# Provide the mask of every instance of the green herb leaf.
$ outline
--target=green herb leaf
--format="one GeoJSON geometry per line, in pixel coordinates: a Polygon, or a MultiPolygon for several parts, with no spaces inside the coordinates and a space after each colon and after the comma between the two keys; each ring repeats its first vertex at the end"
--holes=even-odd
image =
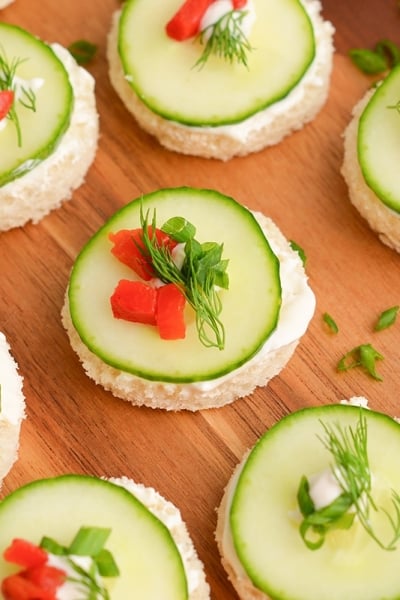
{"type": "Polygon", "coordinates": [[[383,550],[394,550],[400,537],[400,495],[392,489],[392,513],[385,509],[381,509],[386,516],[393,533],[388,543],[383,542],[375,533],[372,526],[370,516],[371,510],[379,511],[371,493],[372,482],[367,449],[367,420],[361,409],[360,414],[355,430],[350,426],[344,429],[339,425],[332,426],[322,423],[325,435],[321,440],[334,459],[332,472],[343,492],[328,505],[318,510],[310,512],[312,502],[309,492],[309,484],[304,475],[301,479],[297,496],[300,509],[304,517],[299,529],[301,537],[309,549],[316,550],[322,546],[329,531],[335,528],[349,529],[356,518],[366,532],[383,550]]]}
{"type": "Polygon", "coordinates": [[[194,238],[196,232],[196,228],[189,222],[185,218],[181,217],[174,217],[165,222],[161,229],[161,230],[171,237],[171,238],[179,243],[183,243],[188,241],[190,239],[194,238]]]}
{"type": "Polygon", "coordinates": [[[386,59],[380,54],[372,50],[366,49],[353,49],[349,51],[349,55],[354,64],[363,72],[367,74],[378,74],[383,72],[388,69],[386,59]]]}
{"type": "Polygon", "coordinates": [[[94,44],[86,40],[81,39],[72,43],[68,46],[68,50],[77,62],[77,63],[81,65],[89,63],[94,57],[97,51],[97,46],[94,44]]]}
{"type": "Polygon", "coordinates": [[[211,55],[217,56],[231,63],[236,62],[247,67],[247,54],[252,48],[242,29],[242,22],[246,15],[246,11],[240,10],[232,10],[223,15],[219,20],[205,28],[197,37],[201,44],[205,44],[203,53],[194,66],[202,68],[208,60],[211,55]]]}
{"type": "Polygon", "coordinates": [[[391,326],[396,322],[398,312],[400,307],[398,305],[390,308],[382,312],[378,319],[377,323],[375,325],[374,330],[379,331],[391,326]]]}
{"type": "Polygon", "coordinates": [[[370,376],[379,381],[383,380],[376,371],[376,361],[385,358],[376,350],[375,350],[371,344],[364,344],[354,348],[343,356],[340,360],[337,366],[338,371],[347,371],[353,368],[362,367],[367,371],[370,376]]]}
{"type": "Polygon", "coordinates": [[[375,52],[386,58],[387,64],[391,68],[395,66],[400,63],[400,47],[396,44],[390,40],[385,39],[378,42],[375,47],[375,52]]]}
{"type": "MultiPolygon", "coordinates": [[[[179,231],[178,236],[188,237],[185,244],[185,257],[181,270],[175,265],[170,250],[164,245],[158,245],[155,233],[150,237],[149,232],[149,212],[144,216],[141,209],[141,226],[143,230],[144,255],[150,261],[157,276],[166,283],[174,283],[179,287],[194,310],[196,315],[196,326],[201,343],[207,347],[215,347],[222,350],[225,345],[225,329],[219,317],[222,310],[222,306],[217,287],[228,289],[229,279],[226,271],[228,264],[228,260],[222,259],[223,245],[212,242],[200,243],[190,235],[196,228],[181,217],[167,221],[167,227],[163,226],[162,230],[174,229],[179,231]]],[[[154,213],[151,224],[153,233],[156,229],[156,218],[154,213]]]]}
{"type": "Polygon", "coordinates": [[[304,265],[305,267],[307,258],[305,252],[302,247],[298,245],[295,241],[291,240],[289,241],[291,248],[299,254],[301,261],[302,259],[303,267],[304,265]]]}
{"type": "Polygon", "coordinates": [[[336,334],[339,332],[339,329],[334,319],[326,312],[325,312],[322,317],[324,321],[328,326],[331,331],[336,334]]]}

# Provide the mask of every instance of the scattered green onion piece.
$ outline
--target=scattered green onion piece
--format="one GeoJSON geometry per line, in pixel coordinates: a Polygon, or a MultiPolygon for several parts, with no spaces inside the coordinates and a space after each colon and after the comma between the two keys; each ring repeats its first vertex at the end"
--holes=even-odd
{"type": "Polygon", "coordinates": [[[189,239],[193,239],[196,233],[196,229],[193,224],[192,224],[183,217],[174,217],[170,219],[162,226],[161,230],[165,233],[171,238],[179,243],[183,243],[188,241],[189,239]]]}
{"type": "Polygon", "coordinates": [[[349,55],[353,63],[363,72],[367,74],[378,74],[384,72],[387,68],[387,62],[385,58],[379,54],[372,50],[366,49],[353,49],[349,51],[349,55]]]}
{"type": "Polygon", "coordinates": [[[379,331],[389,327],[393,325],[396,321],[398,312],[400,307],[398,305],[390,308],[382,312],[377,322],[374,327],[375,331],[379,331]]]}
{"type": "Polygon", "coordinates": [[[70,554],[95,557],[102,549],[112,530],[108,528],[92,527],[81,527],[69,547],[69,552],[70,554]]]}
{"type": "Polygon", "coordinates": [[[376,350],[375,350],[371,344],[364,344],[354,348],[343,356],[340,360],[337,367],[338,371],[347,371],[356,367],[361,367],[365,369],[371,377],[379,381],[383,380],[376,371],[375,364],[377,360],[382,360],[384,357],[376,350]]]}
{"type": "Polygon", "coordinates": [[[302,247],[298,245],[295,241],[291,240],[289,241],[291,248],[299,254],[301,261],[302,259],[303,266],[305,266],[307,258],[305,252],[302,247]]]}
{"type": "Polygon", "coordinates": [[[339,332],[339,329],[335,321],[332,317],[332,316],[325,312],[322,317],[324,321],[328,326],[331,331],[336,334],[339,332]]]}
{"type": "Polygon", "coordinates": [[[119,575],[119,570],[113,556],[109,550],[103,548],[95,557],[95,561],[99,571],[99,574],[104,577],[115,577],[119,575]]]}
{"type": "Polygon", "coordinates": [[[69,45],[68,49],[71,54],[77,62],[77,63],[81,65],[89,63],[94,57],[97,51],[97,46],[89,41],[81,39],[74,42],[69,45]]]}

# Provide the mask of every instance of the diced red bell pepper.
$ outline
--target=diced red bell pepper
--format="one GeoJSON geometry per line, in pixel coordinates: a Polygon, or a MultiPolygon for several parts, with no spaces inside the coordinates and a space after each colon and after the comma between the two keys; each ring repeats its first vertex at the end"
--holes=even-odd
{"type": "MultiPolygon", "coordinates": [[[[124,264],[131,268],[143,279],[147,281],[155,277],[155,274],[150,261],[142,252],[145,248],[143,241],[143,230],[140,228],[131,230],[125,229],[121,230],[115,233],[110,233],[109,238],[114,245],[111,251],[114,256],[124,264]]],[[[178,244],[161,230],[156,228],[155,235],[158,246],[166,246],[171,251],[178,244]]],[[[153,233],[153,228],[149,225],[148,233],[151,240],[153,233]]]]}
{"type": "Polygon", "coordinates": [[[247,0],[232,0],[232,3],[234,10],[239,10],[243,8],[247,3],[247,0]]]}
{"type": "Polygon", "coordinates": [[[178,41],[182,41],[190,38],[196,35],[199,31],[201,20],[208,7],[211,5],[214,0],[186,0],[183,4],[167,24],[166,29],[168,36],[178,41]]]}
{"type": "Polygon", "coordinates": [[[134,322],[155,325],[156,321],[157,293],[156,289],[141,281],[133,281],[124,279],[119,281],[110,299],[114,317],[134,322]]]}
{"type": "Polygon", "coordinates": [[[34,583],[24,577],[20,574],[14,574],[4,579],[1,585],[1,591],[5,600],[56,600],[56,596],[54,592],[42,589],[34,583]]]}
{"type": "Polygon", "coordinates": [[[43,590],[54,593],[65,581],[67,577],[67,573],[63,570],[54,566],[45,564],[45,565],[29,568],[22,572],[21,575],[36,585],[43,590]]]}
{"type": "Polygon", "coordinates": [[[3,556],[5,560],[26,568],[39,566],[45,564],[48,556],[46,551],[40,547],[26,540],[15,537],[9,547],[5,549],[3,556]]]}
{"type": "Polygon", "coordinates": [[[157,325],[159,332],[161,338],[166,340],[181,339],[185,338],[186,330],[184,318],[184,310],[186,302],[185,296],[175,284],[171,283],[158,288],[157,301],[157,325]]]}
{"type": "Polygon", "coordinates": [[[14,91],[12,90],[3,90],[1,91],[0,92],[0,120],[1,120],[6,117],[10,110],[14,101],[14,91]]]}

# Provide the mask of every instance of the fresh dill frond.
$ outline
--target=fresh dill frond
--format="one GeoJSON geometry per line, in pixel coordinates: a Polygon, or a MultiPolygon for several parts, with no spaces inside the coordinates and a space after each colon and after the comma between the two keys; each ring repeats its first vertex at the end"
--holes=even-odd
{"type": "Polygon", "coordinates": [[[246,11],[238,10],[231,10],[218,19],[216,22],[210,25],[200,32],[196,39],[205,46],[202,54],[193,67],[202,68],[212,55],[222,58],[230,63],[236,62],[248,68],[247,55],[252,49],[251,45],[243,31],[242,22],[246,15],[246,11]]]}

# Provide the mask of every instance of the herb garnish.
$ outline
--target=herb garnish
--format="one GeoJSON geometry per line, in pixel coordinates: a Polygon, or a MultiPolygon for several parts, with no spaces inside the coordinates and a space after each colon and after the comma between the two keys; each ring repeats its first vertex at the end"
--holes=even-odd
{"type": "Polygon", "coordinates": [[[371,344],[362,344],[352,349],[343,356],[339,362],[337,367],[338,371],[347,371],[350,369],[357,367],[362,367],[375,379],[381,381],[384,379],[376,372],[375,362],[384,358],[371,344]]]}
{"type": "Polygon", "coordinates": [[[68,50],[77,62],[77,63],[81,65],[86,64],[91,61],[94,57],[97,51],[97,46],[89,41],[81,39],[72,43],[68,46],[68,50]]]}
{"type": "Polygon", "coordinates": [[[214,23],[211,24],[199,33],[197,37],[201,44],[206,44],[202,54],[194,66],[202,68],[205,64],[211,55],[215,55],[226,60],[231,63],[236,62],[247,67],[247,53],[253,49],[243,31],[242,22],[246,15],[247,11],[233,9],[222,16],[214,23]]]}
{"type": "Polygon", "coordinates": [[[18,116],[15,105],[17,102],[27,109],[36,112],[36,94],[31,88],[19,85],[17,90],[16,77],[16,72],[20,64],[22,64],[27,59],[14,58],[10,61],[8,61],[6,56],[0,47],[0,91],[4,91],[9,90],[14,92],[14,101],[6,117],[7,118],[14,123],[17,134],[18,146],[22,147],[22,134],[18,116]]]}
{"type": "Polygon", "coordinates": [[[52,554],[65,557],[69,566],[76,572],[77,577],[68,576],[68,580],[83,585],[88,591],[90,598],[99,596],[104,600],[109,600],[109,592],[98,582],[98,574],[102,577],[114,577],[119,575],[119,570],[110,551],[103,547],[110,534],[111,530],[107,528],[93,527],[81,527],[71,543],[68,547],[61,545],[50,537],[43,537],[40,543],[40,547],[52,554]],[[92,558],[92,565],[89,571],[82,568],[71,556],[83,556],[92,558]]]}
{"type": "Polygon", "coordinates": [[[396,544],[400,538],[400,496],[396,491],[392,490],[393,515],[383,508],[380,509],[386,516],[393,532],[392,537],[388,543],[383,542],[374,531],[370,518],[371,511],[380,512],[371,494],[372,485],[367,448],[367,422],[365,416],[360,410],[360,416],[355,429],[350,426],[344,429],[338,423],[334,426],[321,423],[324,429],[325,436],[320,439],[333,458],[332,472],[342,491],[340,495],[328,505],[315,511],[313,500],[309,494],[310,484],[306,477],[302,477],[299,487],[297,497],[300,510],[304,518],[300,526],[300,533],[304,542],[309,549],[316,550],[322,546],[329,531],[338,527],[348,529],[357,518],[368,535],[384,550],[396,550],[396,544]]]}
{"type": "Polygon", "coordinates": [[[325,312],[322,317],[324,321],[327,325],[331,331],[331,332],[336,334],[340,331],[337,324],[333,318],[329,313],[325,312]]]}
{"type": "Polygon", "coordinates": [[[397,316],[400,306],[396,305],[382,312],[378,319],[378,320],[374,327],[375,331],[380,331],[391,326],[396,322],[397,316]]]}
{"type": "Polygon", "coordinates": [[[362,71],[367,74],[378,74],[394,67],[395,65],[400,64],[400,47],[390,40],[385,39],[378,42],[373,50],[361,48],[349,50],[349,55],[355,65],[362,71]]]}
{"type": "Polygon", "coordinates": [[[307,257],[305,252],[303,248],[293,240],[290,240],[289,244],[292,249],[298,253],[304,267],[305,267],[307,261],[307,257]]]}
{"type": "Polygon", "coordinates": [[[217,288],[229,289],[229,278],[226,272],[228,260],[222,259],[223,245],[215,242],[199,243],[194,237],[196,230],[194,226],[182,217],[174,217],[168,221],[160,228],[174,240],[185,244],[184,249],[185,256],[181,270],[177,267],[169,249],[164,245],[160,245],[157,241],[155,233],[156,227],[156,215],[154,211],[151,224],[153,234],[149,234],[149,210],[144,216],[141,209],[141,225],[143,232],[144,253],[151,263],[156,274],[163,282],[176,284],[181,290],[189,303],[195,309],[197,330],[201,343],[207,347],[215,347],[221,350],[225,347],[225,329],[219,317],[222,309],[222,305],[217,288]]]}

